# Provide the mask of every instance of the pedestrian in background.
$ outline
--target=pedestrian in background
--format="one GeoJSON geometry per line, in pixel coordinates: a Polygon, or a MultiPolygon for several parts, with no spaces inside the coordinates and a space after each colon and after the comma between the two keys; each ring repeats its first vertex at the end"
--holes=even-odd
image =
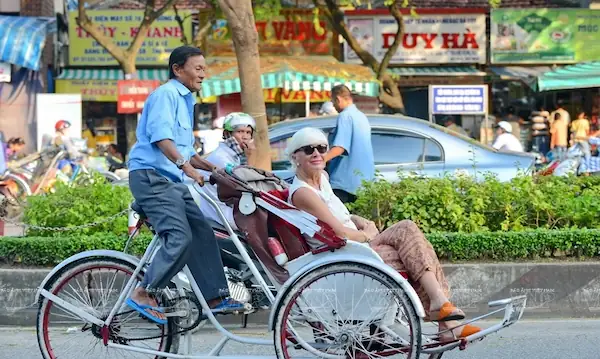
{"type": "Polygon", "coordinates": [[[506,121],[501,121],[496,125],[497,137],[493,145],[494,148],[500,151],[507,151],[522,152],[524,151],[523,147],[521,143],[516,136],[512,133],[513,131],[512,125],[506,121]]]}
{"type": "Polygon", "coordinates": [[[359,110],[353,102],[353,98],[349,89],[344,85],[339,85],[332,88],[331,95],[333,105],[339,113],[330,148],[324,159],[326,163],[331,161],[329,169],[331,186],[336,196],[341,199],[343,203],[353,203],[356,199],[356,193],[363,180],[369,181],[374,179],[375,173],[373,150],[371,140],[371,128],[366,115],[359,110]]]}
{"type": "Polygon", "coordinates": [[[448,116],[447,118],[446,116],[444,123],[445,127],[454,132],[457,133],[461,134],[468,137],[469,136],[468,134],[463,128],[456,124],[453,116],[448,116]]]}
{"type": "Polygon", "coordinates": [[[550,131],[551,135],[551,148],[559,159],[562,159],[566,153],[566,151],[568,144],[568,124],[562,116],[560,112],[555,111],[553,120],[550,131]]]}
{"type": "Polygon", "coordinates": [[[580,112],[577,119],[571,123],[571,140],[575,146],[575,144],[579,144],[584,154],[585,159],[588,160],[591,155],[591,151],[589,141],[588,143],[590,132],[590,123],[586,116],[585,112],[580,112]]]}

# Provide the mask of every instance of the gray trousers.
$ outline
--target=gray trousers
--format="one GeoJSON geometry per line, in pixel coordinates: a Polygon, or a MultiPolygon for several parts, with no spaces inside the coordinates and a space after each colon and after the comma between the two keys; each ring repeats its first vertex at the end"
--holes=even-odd
{"type": "Polygon", "coordinates": [[[129,183],[130,189],[136,201],[141,207],[155,230],[163,240],[163,244],[156,254],[149,266],[141,284],[149,290],[164,288],[177,273],[187,264],[204,297],[207,301],[229,295],[219,248],[213,231],[195,202],[187,186],[182,183],[175,183],[153,170],[136,170],[129,173],[129,183]]]}

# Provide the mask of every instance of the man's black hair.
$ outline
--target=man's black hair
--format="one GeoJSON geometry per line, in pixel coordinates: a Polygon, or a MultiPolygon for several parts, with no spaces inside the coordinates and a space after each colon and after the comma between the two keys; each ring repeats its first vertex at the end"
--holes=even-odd
{"type": "Polygon", "coordinates": [[[342,84],[341,85],[337,85],[332,88],[331,91],[331,98],[334,99],[338,96],[349,98],[352,98],[352,94],[349,88],[342,84]]]}
{"type": "Polygon", "coordinates": [[[179,67],[183,67],[189,58],[195,56],[203,56],[203,52],[199,48],[191,46],[184,45],[174,49],[169,58],[169,79],[172,79],[176,77],[173,70],[173,65],[177,64],[179,67]]]}

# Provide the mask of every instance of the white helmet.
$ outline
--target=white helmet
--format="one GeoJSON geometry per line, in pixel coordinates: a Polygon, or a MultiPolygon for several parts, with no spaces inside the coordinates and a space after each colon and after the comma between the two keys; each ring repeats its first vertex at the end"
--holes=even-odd
{"type": "Polygon", "coordinates": [[[328,101],[323,104],[319,112],[319,114],[324,115],[329,115],[338,114],[338,113],[333,104],[331,101],[328,101]]]}
{"type": "Polygon", "coordinates": [[[505,121],[502,121],[497,124],[497,127],[504,129],[506,132],[511,133],[512,133],[512,126],[509,122],[505,121]]]}
{"type": "Polygon", "coordinates": [[[237,128],[251,126],[254,132],[256,129],[256,124],[254,119],[249,115],[245,113],[239,112],[234,112],[225,116],[223,123],[223,129],[227,131],[232,132],[236,130],[237,128]]]}

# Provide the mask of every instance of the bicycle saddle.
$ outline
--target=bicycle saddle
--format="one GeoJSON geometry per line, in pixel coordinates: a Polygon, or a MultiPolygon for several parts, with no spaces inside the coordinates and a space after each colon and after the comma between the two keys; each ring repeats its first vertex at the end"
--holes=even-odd
{"type": "Polygon", "coordinates": [[[138,205],[136,201],[133,201],[131,204],[131,209],[137,213],[140,217],[140,219],[146,219],[147,217],[145,213],[139,204],[138,205]]]}

